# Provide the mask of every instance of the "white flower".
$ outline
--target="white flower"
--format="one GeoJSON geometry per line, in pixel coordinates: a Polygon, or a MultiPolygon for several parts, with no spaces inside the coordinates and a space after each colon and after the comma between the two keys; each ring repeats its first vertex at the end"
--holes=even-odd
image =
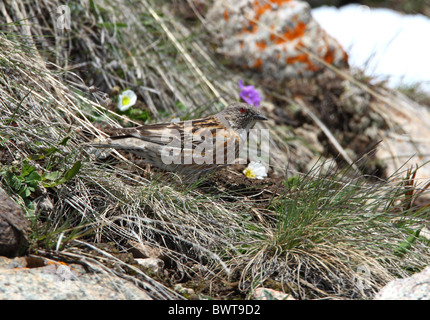
{"type": "Polygon", "coordinates": [[[125,111],[127,110],[136,103],[137,99],[137,95],[131,90],[124,90],[118,97],[118,109],[121,111],[125,111]]]}
{"type": "Polygon", "coordinates": [[[267,176],[267,171],[266,167],[259,162],[252,161],[248,164],[247,168],[245,168],[243,172],[245,176],[251,179],[262,179],[267,176]]]}

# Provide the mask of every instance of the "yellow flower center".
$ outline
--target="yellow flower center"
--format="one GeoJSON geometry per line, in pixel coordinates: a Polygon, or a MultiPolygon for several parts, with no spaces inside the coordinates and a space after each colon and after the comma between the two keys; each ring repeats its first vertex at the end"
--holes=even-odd
{"type": "Polygon", "coordinates": [[[130,102],[130,98],[128,96],[124,96],[122,99],[122,104],[124,105],[128,105],[130,102]]]}
{"type": "Polygon", "coordinates": [[[249,178],[255,178],[256,176],[256,175],[251,169],[247,168],[244,171],[245,176],[249,178]]]}

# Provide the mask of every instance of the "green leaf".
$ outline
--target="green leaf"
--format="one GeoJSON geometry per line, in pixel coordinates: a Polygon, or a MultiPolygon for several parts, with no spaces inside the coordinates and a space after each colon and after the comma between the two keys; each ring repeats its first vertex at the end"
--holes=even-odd
{"type": "Polygon", "coordinates": [[[177,102],[176,103],[176,108],[180,110],[181,111],[186,112],[187,110],[186,106],[185,105],[185,104],[180,101],[179,101],[177,102]]]}
{"type": "Polygon", "coordinates": [[[81,167],[81,163],[82,162],[78,161],[72,166],[72,168],[67,171],[64,176],[64,181],[67,181],[71,179],[77,174],[81,167]]]}
{"type": "Polygon", "coordinates": [[[11,171],[7,171],[6,173],[6,177],[7,185],[13,190],[17,192],[19,192],[19,191],[21,187],[21,182],[11,171]]]}
{"type": "Polygon", "coordinates": [[[64,138],[59,144],[59,145],[66,146],[67,142],[70,140],[70,136],[68,136],[64,138]]]}
{"type": "Polygon", "coordinates": [[[402,258],[403,258],[406,253],[410,250],[413,244],[419,236],[421,229],[418,229],[404,241],[400,243],[398,247],[394,250],[394,254],[399,257],[402,258]]]}
{"type": "Polygon", "coordinates": [[[36,171],[33,171],[24,179],[29,182],[34,181],[41,181],[42,179],[41,175],[36,171]]]}
{"type": "Polygon", "coordinates": [[[21,191],[20,189],[19,195],[24,199],[28,198],[30,196],[31,192],[27,186],[23,185],[21,191]]]}
{"type": "Polygon", "coordinates": [[[33,214],[35,210],[35,206],[33,202],[29,199],[28,198],[24,198],[24,202],[27,209],[27,212],[31,215],[33,214]]]}
{"type": "Polygon", "coordinates": [[[150,121],[150,115],[149,111],[145,110],[138,109],[134,108],[131,107],[125,111],[125,114],[130,118],[134,120],[139,120],[144,122],[146,121],[150,121]]]}
{"type": "Polygon", "coordinates": [[[54,147],[50,147],[48,148],[44,148],[43,151],[47,156],[49,156],[57,152],[58,150],[58,148],[54,147]]]}
{"type": "Polygon", "coordinates": [[[28,156],[28,159],[31,160],[40,160],[44,158],[45,156],[41,154],[32,154],[28,156]]]}
{"type": "Polygon", "coordinates": [[[128,26],[126,25],[128,24],[119,22],[117,23],[116,23],[105,22],[97,24],[101,27],[103,27],[109,30],[114,30],[116,28],[124,28],[128,26]]]}
{"type": "Polygon", "coordinates": [[[62,172],[58,171],[53,171],[55,172],[47,172],[42,175],[42,179],[45,180],[54,181],[60,179],[62,175],[62,172]]]}
{"type": "Polygon", "coordinates": [[[298,176],[296,175],[289,178],[285,181],[284,182],[285,187],[289,189],[294,189],[300,184],[300,180],[298,176]]]}
{"type": "Polygon", "coordinates": [[[28,175],[34,171],[35,171],[35,167],[29,165],[27,160],[26,160],[22,162],[21,175],[23,177],[27,176],[28,175]]]}
{"type": "Polygon", "coordinates": [[[43,179],[46,181],[47,180],[52,182],[43,183],[43,186],[48,188],[57,186],[73,178],[78,172],[81,167],[81,163],[82,162],[78,161],[72,166],[72,168],[68,170],[62,176],[62,173],[58,171],[50,172],[52,173],[47,173],[43,175],[43,179]]]}

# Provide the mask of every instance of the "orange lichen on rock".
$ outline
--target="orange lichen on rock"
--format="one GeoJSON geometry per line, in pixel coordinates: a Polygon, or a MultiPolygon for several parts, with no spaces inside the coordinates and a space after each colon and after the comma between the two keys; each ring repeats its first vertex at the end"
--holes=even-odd
{"type": "Polygon", "coordinates": [[[243,28],[243,32],[246,33],[256,33],[258,29],[257,24],[257,23],[253,21],[249,21],[249,24],[243,28]]]}
{"type": "MultiPolygon", "coordinates": [[[[272,11],[274,10],[273,5],[283,6],[281,5],[285,3],[293,0],[277,0],[261,1],[255,0],[253,3],[254,13],[255,11],[255,17],[250,22],[254,23],[253,24],[253,31],[257,30],[255,28],[257,23],[260,19],[263,14],[267,11],[272,11]]],[[[224,17],[225,19],[225,15],[224,13],[224,17]]]]}
{"type": "Polygon", "coordinates": [[[313,75],[324,68],[325,62],[340,67],[346,67],[348,58],[346,53],[337,41],[326,33],[312,17],[310,5],[306,1],[296,0],[245,0],[229,2],[228,12],[226,12],[225,0],[214,0],[214,4],[207,14],[208,21],[217,28],[213,30],[219,33],[223,43],[219,51],[229,56],[236,63],[245,68],[253,68],[265,76],[277,80],[298,77],[308,77],[313,75]]]}
{"type": "Polygon", "coordinates": [[[306,24],[302,22],[298,22],[295,28],[291,30],[285,30],[287,31],[282,34],[278,34],[280,35],[273,33],[270,34],[270,39],[273,43],[277,44],[281,44],[301,37],[305,34],[306,28],[306,24]]]}
{"type": "Polygon", "coordinates": [[[224,11],[224,20],[228,21],[229,19],[229,14],[227,9],[225,10],[224,11]]]}
{"type": "Polygon", "coordinates": [[[323,59],[329,64],[332,64],[334,60],[335,56],[334,58],[334,52],[333,50],[329,48],[326,53],[323,59]]]}
{"type": "Polygon", "coordinates": [[[261,16],[265,11],[270,10],[272,9],[272,5],[266,1],[262,4],[260,4],[260,2],[256,0],[257,1],[254,1],[255,10],[256,16],[256,20],[259,20],[261,16]]]}
{"type": "Polygon", "coordinates": [[[320,68],[315,65],[310,59],[309,55],[307,54],[298,54],[297,56],[291,57],[287,57],[286,59],[286,63],[289,64],[294,64],[298,62],[302,63],[306,65],[307,65],[307,70],[312,71],[316,71],[320,69],[320,68]]]}
{"type": "Polygon", "coordinates": [[[281,6],[285,3],[291,2],[293,0],[270,0],[265,2],[271,2],[269,3],[275,4],[279,6],[281,6]]]}
{"type": "Polygon", "coordinates": [[[61,261],[47,260],[46,263],[46,265],[62,265],[67,266],[67,263],[61,261]]]}
{"type": "Polygon", "coordinates": [[[299,54],[299,55],[292,57],[287,57],[286,59],[286,63],[289,64],[293,64],[297,62],[306,62],[308,58],[306,54],[299,54]]]}
{"type": "Polygon", "coordinates": [[[249,18],[249,25],[245,27],[244,26],[243,32],[248,33],[255,33],[258,29],[258,28],[257,24],[261,16],[262,15],[268,10],[272,10],[272,5],[266,1],[263,2],[265,3],[261,3],[257,0],[255,0],[253,4],[254,8],[254,12],[255,14],[254,18],[249,18]]]}
{"type": "Polygon", "coordinates": [[[265,40],[261,40],[263,41],[258,41],[256,42],[256,46],[261,50],[263,50],[267,48],[267,44],[265,40]]]}
{"type": "Polygon", "coordinates": [[[307,25],[303,22],[299,21],[297,24],[296,28],[290,31],[287,30],[284,34],[284,38],[285,37],[289,40],[293,40],[297,38],[302,37],[305,33],[305,32],[307,25]]]}
{"type": "Polygon", "coordinates": [[[259,59],[256,59],[255,64],[254,62],[253,68],[261,69],[261,68],[263,64],[263,62],[261,58],[257,58],[259,59]]]}

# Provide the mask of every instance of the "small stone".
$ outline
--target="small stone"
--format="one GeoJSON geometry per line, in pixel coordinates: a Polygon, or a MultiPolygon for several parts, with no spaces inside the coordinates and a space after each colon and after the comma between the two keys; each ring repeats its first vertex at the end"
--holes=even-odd
{"type": "Polygon", "coordinates": [[[184,287],[182,284],[177,284],[174,286],[174,290],[179,293],[183,295],[189,295],[187,296],[195,295],[195,291],[193,289],[184,287]]]}
{"type": "Polygon", "coordinates": [[[44,211],[52,211],[54,208],[54,206],[52,202],[49,197],[43,197],[37,204],[38,208],[44,211]]]}
{"type": "Polygon", "coordinates": [[[287,294],[283,292],[268,288],[257,288],[254,293],[253,296],[255,300],[296,300],[289,294],[287,294]]]}
{"type": "Polygon", "coordinates": [[[157,258],[163,260],[164,260],[164,256],[161,250],[150,245],[131,240],[127,243],[132,247],[129,250],[132,254],[134,258],[157,258]]]}
{"type": "Polygon", "coordinates": [[[146,269],[148,269],[156,273],[160,273],[163,271],[164,267],[164,261],[160,259],[156,258],[138,258],[134,260],[141,266],[146,269]]]}

